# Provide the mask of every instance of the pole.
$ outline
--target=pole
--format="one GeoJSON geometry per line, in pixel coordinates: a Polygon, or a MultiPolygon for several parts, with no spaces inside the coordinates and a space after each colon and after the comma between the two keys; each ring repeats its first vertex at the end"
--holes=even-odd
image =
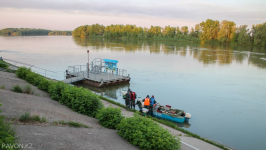
{"type": "MultiPolygon", "coordinates": [[[[90,63],[89,60],[89,50],[87,50],[88,58],[88,64],[90,63]]],[[[88,71],[89,69],[89,65],[88,66],[88,71]]]]}

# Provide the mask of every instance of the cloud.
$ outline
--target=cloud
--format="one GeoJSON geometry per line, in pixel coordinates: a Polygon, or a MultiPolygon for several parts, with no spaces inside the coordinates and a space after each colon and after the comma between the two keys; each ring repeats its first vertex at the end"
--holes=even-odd
{"type": "Polygon", "coordinates": [[[85,13],[90,14],[92,13],[105,16],[112,15],[116,15],[120,16],[122,15],[140,17],[154,17],[171,20],[172,19],[189,21],[198,22],[198,23],[207,19],[222,20],[227,20],[234,21],[238,24],[253,24],[262,23],[263,20],[266,20],[266,11],[257,6],[257,10],[251,9],[253,10],[245,9],[246,10],[238,9],[236,5],[230,6],[206,2],[202,0],[166,0],[162,1],[154,0],[133,0],[118,0],[108,1],[100,0],[94,1],[76,0],[47,0],[43,1],[35,0],[21,0],[17,1],[9,0],[0,0],[0,8],[28,9],[33,9],[47,11],[52,11],[54,10],[69,13],[85,13]]]}

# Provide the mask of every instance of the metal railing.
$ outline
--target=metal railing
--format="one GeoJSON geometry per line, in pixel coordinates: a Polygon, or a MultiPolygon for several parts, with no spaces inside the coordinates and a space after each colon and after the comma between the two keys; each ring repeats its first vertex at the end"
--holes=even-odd
{"type": "Polygon", "coordinates": [[[48,78],[58,78],[58,79],[60,78],[57,73],[57,72],[49,70],[43,68],[37,67],[33,65],[17,61],[4,58],[2,59],[7,62],[10,67],[9,68],[13,70],[17,70],[17,68],[22,67],[30,68],[31,70],[32,71],[39,74],[44,76],[48,78]]]}
{"type": "Polygon", "coordinates": [[[99,73],[103,72],[103,69],[105,65],[104,64],[104,63],[101,58],[96,58],[89,64],[90,72],[93,73],[99,73]]]}
{"type": "Polygon", "coordinates": [[[69,81],[66,83],[71,83],[83,80],[85,77],[85,72],[83,71],[79,72],[77,72],[69,74],[68,75],[65,71],[64,77],[65,75],[65,78],[70,75],[70,77],[71,78],[67,78],[70,80],[66,80],[69,81]],[[73,75],[75,77],[71,77],[73,75]]]}
{"type": "Polygon", "coordinates": [[[83,71],[87,71],[87,65],[77,65],[73,66],[68,66],[68,72],[70,73],[74,73],[83,71]]]}

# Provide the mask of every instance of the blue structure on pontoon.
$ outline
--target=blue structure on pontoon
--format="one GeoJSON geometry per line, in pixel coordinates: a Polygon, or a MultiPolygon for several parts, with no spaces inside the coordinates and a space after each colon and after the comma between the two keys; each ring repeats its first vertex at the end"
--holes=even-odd
{"type": "Polygon", "coordinates": [[[103,71],[107,72],[107,68],[109,70],[112,70],[116,72],[116,76],[117,74],[117,65],[118,61],[117,60],[105,59],[103,60],[105,64],[105,70],[103,71]]]}

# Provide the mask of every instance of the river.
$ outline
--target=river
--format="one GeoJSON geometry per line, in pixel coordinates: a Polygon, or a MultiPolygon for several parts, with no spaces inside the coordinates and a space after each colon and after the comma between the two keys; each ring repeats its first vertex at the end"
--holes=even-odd
{"type": "MultiPolygon", "coordinates": [[[[209,139],[236,149],[246,150],[255,149],[260,150],[266,148],[266,121],[265,117],[266,111],[266,49],[259,47],[219,46],[203,44],[178,42],[145,40],[115,39],[104,39],[100,38],[86,39],[74,38],[70,36],[14,36],[6,37],[0,36],[0,56],[13,60],[30,64],[42,68],[47,69],[54,72],[46,72],[54,78],[61,80],[64,78],[64,73],[68,66],[79,65],[84,65],[88,62],[87,50],[90,50],[90,62],[95,58],[105,58],[118,60],[118,68],[126,69],[131,78],[130,84],[119,85],[106,88],[93,88],[88,86],[84,86],[97,93],[124,104],[121,94],[121,90],[129,88],[136,92],[138,96],[143,98],[147,95],[154,95],[157,102],[167,105],[171,105],[174,108],[182,109],[192,114],[192,118],[188,123],[179,125],[192,132],[209,139]]],[[[39,70],[43,73],[43,69],[39,70]]]]}

